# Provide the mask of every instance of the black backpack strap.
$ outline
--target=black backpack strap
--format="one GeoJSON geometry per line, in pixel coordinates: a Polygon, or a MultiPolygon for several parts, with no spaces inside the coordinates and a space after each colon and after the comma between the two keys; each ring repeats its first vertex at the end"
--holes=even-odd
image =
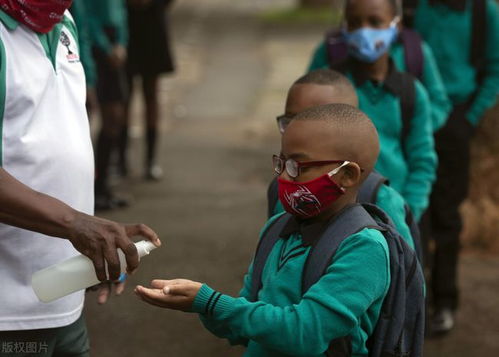
{"type": "Polygon", "coordinates": [[[472,0],[472,34],[471,57],[471,62],[478,72],[478,81],[480,82],[483,76],[484,69],[487,38],[487,7],[486,0],[472,0]]]}
{"type": "Polygon", "coordinates": [[[415,112],[416,91],[415,86],[415,80],[410,74],[406,73],[399,72],[400,88],[401,92],[399,96],[400,100],[401,114],[402,124],[401,139],[402,147],[405,153],[405,144],[411,130],[412,122],[415,112]]]}
{"type": "Polygon", "coordinates": [[[268,218],[270,218],[274,215],[274,211],[278,201],[278,184],[277,177],[274,177],[269,186],[267,192],[268,214],[268,218]]]}
{"type": "MultiPolygon", "coordinates": [[[[311,249],[306,261],[302,278],[302,295],[324,275],[333,258],[338,248],[345,239],[367,227],[376,229],[380,228],[365,209],[361,205],[357,204],[346,208],[336,216],[329,226],[311,249]]],[[[344,336],[331,341],[327,351],[325,352],[327,357],[350,357],[352,354],[352,349],[351,336],[344,336]]]]}
{"type": "Polygon", "coordinates": [[[339,63],[343,63],[348,57],[348,47],[341,34],[339,30],[335,29],[327,33],[325,38],[327,51],[328,61],[329,67],[332,68],[336,67],[339,63]]]}
{"type": "Polygon", "coordinates": [[[377,196],[380,188],[383,184],[388,184],[388,179],[383,176],[376,171],[372,171],[367,178],[362,184],[359,190],[357,198],[357,202],[362,203],[370,203],[375,204],[377,200],[377,196]]]}
{"type": "Polygon", "coordinates": [[[412,212],[409,206],[406,204],[404,205],[405,215],[405,221],[409,228],[414,244],[414,249],[421,265],[424,267],[424,260],[421,239],[421,235],[418,223],[414,217],[412,212]]]}
{"type": "Polygon", "coordinates": [[[332,259],[338,248],[345,239],[367,227],[378,229],[379,227],[366,210],[361,205],[357,204],[348,207],[338,214],[318,240],[312,247],[305,264],[302,279],[302,295],[322,277],[331,263],[332,259]]]}
{"type": "Polygon", "coordinates": [[[421,36],[415,31],[411,29],[406,28],[401,31],[400,36],[400,40],[404,48],[405,60],[407,71],[420,80],[422,79],[423,75],[424,65],[424,61],[423,44],[421,36]]]}
{"type": "Polygon", "coordinates": [[[280,234],[292,215],[289,214],[284,214],[276,219],[263,233],[256,250],[255,256],[253,262],[253,267],[251,283],[250,297],[250,301],[256,301],[260,290],[262,286],[262,281],[261,281],[263,270],[269,255],[276,243],[280,238],[280,234]]]}

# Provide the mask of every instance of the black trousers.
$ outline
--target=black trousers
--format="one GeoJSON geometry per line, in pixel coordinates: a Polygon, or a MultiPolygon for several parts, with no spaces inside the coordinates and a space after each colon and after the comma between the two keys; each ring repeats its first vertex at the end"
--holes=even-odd
{"type": "Polygon", "coordinates": [[[422,230],[424,244],[428,253],[429,240],[433,239],[435,248],[433,255],[427,254],[427,262],[431,272],[430,283],[433,305],[437,308],[450,308],[455,310],[458,306],[459,296],[457,281],[457,275],[458,257],[460,249],[460,235],[462,228],[462,220],[458,208],[468,195],[470,156],[470,143],[475,129],[464,116],[469,109],[468,105],[455,106],[445,126],[435,134],[435,145],[439,160],[437,172],[437,179],[430,200],[430,206],[423,219],[422,230]]]}

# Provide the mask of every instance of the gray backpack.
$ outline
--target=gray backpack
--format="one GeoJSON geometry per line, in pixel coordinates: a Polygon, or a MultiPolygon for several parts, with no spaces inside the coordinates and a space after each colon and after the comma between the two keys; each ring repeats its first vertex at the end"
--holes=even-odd
{"type": "MultiPolygon", "coordinates": [[[[347,238],[365,228],[376,229],[383,233],[389,248],[391,283],[383,304],[379,319],[373,332],[367,342],[370,357],[417,357],[422,356],[424,337],[425,313],[424,278],[422,269],[416,254],[396,231],[389,217],[375,205],[367,204],[356,204],[346,208],[333,219],[325,231],[312,247],[305,264],[302,279],[302,295],[324,275],[341,243],[347,238]]],[[[284,214],[271,224],[263,234],[258,246],[253,263],[250,300],[257,301],[259,292],[262,287],[262,274],[268,257],[275,245],[283,228],[291,217],[291,214],[284,214]]],[[[348,335],[332,340],[327,351],[323,351],[327,356],[334,357],[352,356],[351,339],[348,335]]]]}

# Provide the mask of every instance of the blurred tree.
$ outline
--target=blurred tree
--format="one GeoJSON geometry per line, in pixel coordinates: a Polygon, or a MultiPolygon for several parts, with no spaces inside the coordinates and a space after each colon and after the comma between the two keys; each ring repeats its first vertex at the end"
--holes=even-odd
{"type": "Polygon", "coordinates": [[[300,7],[311,8],[316,8],[336,6],[340,6],[343,2],[343,0],[298,0],[299,4],[300,7]]]}

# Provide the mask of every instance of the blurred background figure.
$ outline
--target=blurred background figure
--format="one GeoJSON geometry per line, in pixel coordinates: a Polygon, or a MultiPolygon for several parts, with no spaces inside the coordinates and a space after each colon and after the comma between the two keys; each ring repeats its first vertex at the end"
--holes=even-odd
{"type": "MultiPolygon", "coordinates": [[[[145,178],[151,180],[159,180],[162,176],[162,170],[157,161],[157,155],[159,116],[158,87],[158,81],[161,74],[174,72],[174,66],[170,47],[167,11],[172,0],[128,0],[128,22],[129,30],[128,69],[130,97],[133,91],[133,82],[136,77],[141,77],[140,93],[142,93],[145,106],[144,120],[145,124],[145,141],[146,145],[145,156],[145,178]]],[[[128,144],[128,123],[122,129],[120,137],[119,150],[119,168],[122,176],[128,176],[127,148],[128,144]]],[[[130,113],[130,100],[127,112],[130,113]]],[[[131,116],[127,115],[127,122],[131,116]]]]}
{"type": "Polygon", "coordinates": [[[95,149],[96,163],[95,206],[96,210],[104,210],[127,206],[128,202],[113,193],[109,183],[109,169],[111,156],[117,145],[120,134],[125,123],[125,109],[128,92],[126,74],[126,64],[128,35],[125,0],[88,0],[86,4],[90,13],[89,22],[93,46],[93,55],[95,60],[97,71],[96,93],[100,108],[101,120],[101,127],[99,132],[95,149]]]}
{"type": "Polygon", "coordinates": [[[454,107],[446,123],[435,135],[435,143],[439,161],[436,181],[430,201],[430,206],[423,223],[426,238],[434,241],[433,263],[430,282],[434,312],[430,325],[431,331],[435,334],[443,334],[454,328],[454,316],[459,304],[459,290],[457,284],[457,271],[462,221],[459,208],[468,195],[470,155],[470,148],[475,129],[480,123],[486,111],[495,105],[499,91],[499,10],[495,0],[405,0],[404,5],[406,23],[413,26],[432,48],[448,95],[454,107]]]}
{"type": "Polygon", "coordinates": [[[90,115],[97,106],[97,101],[95,89],[97,78],[95,64],[92,54],[92,44],[90,32],[89,21],[87,6],[84,0],[74,0],[69,10],[73,17],[78,30],[78,37],[80,52],[80,59],[84,68],[87,87],[87,110],[90,115]]]}

